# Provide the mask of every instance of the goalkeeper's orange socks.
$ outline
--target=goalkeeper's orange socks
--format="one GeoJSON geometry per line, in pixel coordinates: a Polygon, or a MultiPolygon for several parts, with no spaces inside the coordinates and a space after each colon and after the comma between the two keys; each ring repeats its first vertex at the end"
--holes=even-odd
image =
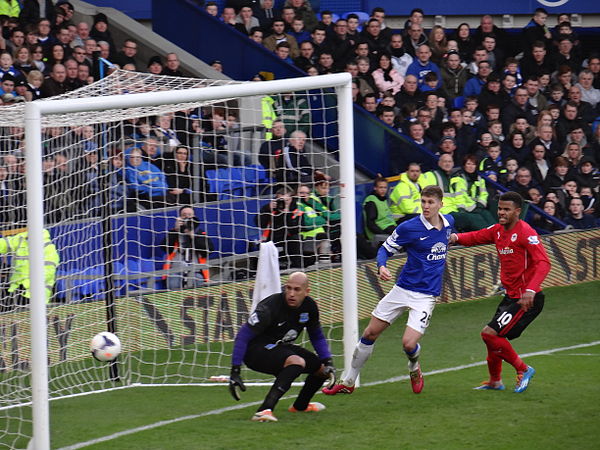
{"type": "Polygon", "coordinates": [[[487,347],[488,351],[488,367],[490,370],[490,381],[496,381],[500,379],[501,367],[501,361],[499,364],[496,358],[501,358],[513,366],[517,372],[524,372],[528,367],[521,359],[507,339],[499,336],[485,333],[480,333],[487,347]],[[490,367],[489,358],[492,361],[491,368],[490,367]],[[498,372],[493,374],[492,370],[498,372]]]}

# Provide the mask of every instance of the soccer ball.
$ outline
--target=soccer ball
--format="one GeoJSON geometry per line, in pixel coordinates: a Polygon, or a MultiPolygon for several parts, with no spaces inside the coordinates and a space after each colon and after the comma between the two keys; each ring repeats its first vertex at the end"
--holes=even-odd
{"type": "Polygon", "coordinates": [[[114,360],[121,353],[121,344],[119,339],[115,334],[108,332],[101,332],[93,337],[90,348],[93,357],[99,361],[105,362],[114,360]]]}

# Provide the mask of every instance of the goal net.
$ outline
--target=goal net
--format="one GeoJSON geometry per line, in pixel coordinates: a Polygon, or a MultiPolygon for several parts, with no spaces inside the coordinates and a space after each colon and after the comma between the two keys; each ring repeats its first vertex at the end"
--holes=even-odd
{"type": "MultiPolygon", "coordinates": [[[[356,312],[343,301],[355,297],[354,190],[351,133],[347,78],[339,75],[306,79],[246,83],[167,77],[118,70],[90,86],[34,105],[16,104],[0,109],[0,187],[2,191],[0,252],[2,259],[0,330],[0,447],[25,447],[33,433],[41,443],[48,408],[35,409],[44,402],[44,388],[52,400],[136,385],[185,383],[218,385],[228,381],[233,337],[250,313],[261,242],[274,242],[276,255],[262,269],[269,279],[305,269],[339,368],[350,358],[343,350],[356,341],[356,312]],[[124,350],[115,364],[99,363],[90,356],[89,342],[96,333],[109,330],[118,334],[124,350]],[[37,258],[30,268],[28,257],[33,252],[37,258]]],[[[243,377],[250,382],[267,382],[270,378],[247,370],[243,377]]]]}

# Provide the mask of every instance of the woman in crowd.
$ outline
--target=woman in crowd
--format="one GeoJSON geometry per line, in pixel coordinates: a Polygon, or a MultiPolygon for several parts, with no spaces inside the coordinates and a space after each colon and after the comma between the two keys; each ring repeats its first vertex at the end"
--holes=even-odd
{"type": "Polygon", "coordinates": [[[381,97],[383,93],[391,90],[394,95],[398,93],[400,90],[405,79],[392,67],[390,54],[382,53],[379,57],[379,68],[371,74],[381,97]]]}

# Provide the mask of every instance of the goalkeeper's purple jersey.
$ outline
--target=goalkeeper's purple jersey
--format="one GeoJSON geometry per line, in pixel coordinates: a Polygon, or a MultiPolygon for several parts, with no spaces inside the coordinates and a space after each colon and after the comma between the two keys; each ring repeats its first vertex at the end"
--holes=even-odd
{"type": "Polygon", "coordinates": [[[388,258],[399,251],[403,246],[407,253],[407,260],[396,283],[400,287],[411,291],[439,297],[441,290],[441,286],[448,248],[448,241],[454,225],[454,218],[449,215],[440,215],[443,220],[443,227],[440,231],[433,226],[421,215],[399,224],[394,232],[389,236],[379,250],[377,258],[378,266],[385,265],[388,258]]]}

